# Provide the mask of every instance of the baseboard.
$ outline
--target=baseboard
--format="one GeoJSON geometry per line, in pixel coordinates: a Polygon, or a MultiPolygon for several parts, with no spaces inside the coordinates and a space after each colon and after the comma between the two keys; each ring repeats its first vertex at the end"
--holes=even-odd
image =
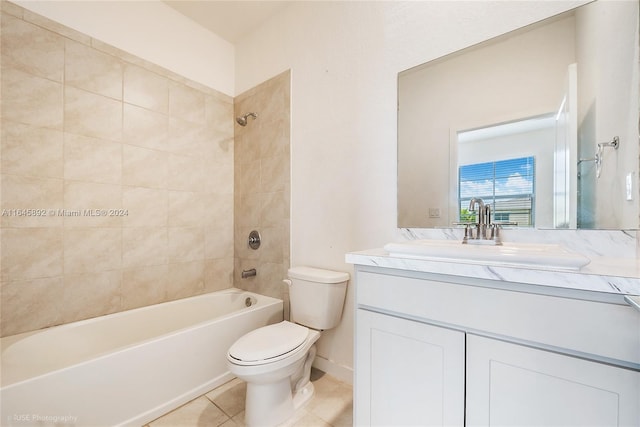
{"type": "Polygon", "coordinates": [[[316,356],[312,366],[334,377],[339,380],[352,385],[353,383],[353,370],[352,368],[337,364],[336,362],[326,359],[320,356],[316,356]]]}

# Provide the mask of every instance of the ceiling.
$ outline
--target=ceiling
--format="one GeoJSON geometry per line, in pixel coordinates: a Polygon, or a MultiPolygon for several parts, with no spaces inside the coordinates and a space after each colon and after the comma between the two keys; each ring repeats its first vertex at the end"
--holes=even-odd
{"type": "Polygon", "coordinates": [[[219,0],[167,0],[163,2],[200,25],[231,43],[235,43],[245,35],[287,5],[290,1],[281,1],[219,0]]]}

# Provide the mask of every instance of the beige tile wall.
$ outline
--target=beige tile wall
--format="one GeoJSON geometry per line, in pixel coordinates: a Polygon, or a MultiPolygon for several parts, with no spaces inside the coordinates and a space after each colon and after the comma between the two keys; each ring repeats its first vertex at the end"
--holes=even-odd
{"type": "Polygon", "coordinates": [[[235,124],[235,251],[236,256],[235,277],[235,286],[262,294],[288,300],[287,290],[282,281],[286,277],[290,262],[290,133],[290,72],[286,71],[235,98],[235,117],[254,111],[259,116],[255,121],[250,118],[246,127],[235,124]],[[248,248],[247,239],[250,231],[256,229],[262,234],[262,245],[257,251],[248,248]],[[241,279],[241,271],[256,267],[257,277],[241,279]]]}
{"type": "MultiPolygon", "coordinates": [[[[234,188],[233,99],[199,85],[2,0],[1,153],[1,332],[4,336],[229,287],[233,285],[234,254],[234,188]],[[124,216],[87,216],[84,209],[123,209],[124,216]],[[44,209],[45,215],[19,215],[23,209],[44,209]]],[[[282,211],[284,183],[277,171],[285,155],[265,154],[265,179],[259,201],[282,211]]],[[[267,246],[279,245],[277,262],[282,263],[284,219],[267,215],[263,224],[267,246]]],[[[261,121],[271,120],[268,112],[261,121]]]]}

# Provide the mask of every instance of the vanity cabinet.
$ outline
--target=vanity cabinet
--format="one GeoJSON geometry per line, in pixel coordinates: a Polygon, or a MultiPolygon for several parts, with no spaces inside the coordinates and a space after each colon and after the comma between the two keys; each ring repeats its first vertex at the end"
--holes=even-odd
{"type": "Polygon", "coordinates": [[[355,425],[413,426],[440,425],[446,426],[529,425],[543,426],[596,425],[640,426],[640,313],[624,303],[622,296],[596,295],[592,292],[555,292],[554,288],[366,266],[356,266],[355,425]]]}
{"type": "Polygon", "coordinates": [[[432,425],[463,426],[464,416],[465,338],[464,333],[423,323],[364,310],[358,310],[357,333],[359,350],[356,363],[358,371],[358,391],[355,405],[358,411],[357,425],[374,425],[385,426],[406,425],[425,426],[432,425]]]}
{"type": "Polygon", "coordinates": [[[638,387],[640,383],[640,373],[631,370],[493,339],[467,334],[467,425],[472,426],[500,425],[505,426],[527,425],[532,426],[638,426],[639,419],[640,396],[638,387]]]}

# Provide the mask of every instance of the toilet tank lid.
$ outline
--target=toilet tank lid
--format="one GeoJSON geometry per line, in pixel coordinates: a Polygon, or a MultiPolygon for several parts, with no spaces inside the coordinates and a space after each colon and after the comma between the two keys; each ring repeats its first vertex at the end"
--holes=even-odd
{"type": "Polygon", "coordinates": [[[349,273],[316,268],[304,266],[299,266],[297,267],[293,267],[288,270],[288,276],[292,279],[298,279],[322,283],[339,283],[348,281],[350,277],[349,273]]]}

